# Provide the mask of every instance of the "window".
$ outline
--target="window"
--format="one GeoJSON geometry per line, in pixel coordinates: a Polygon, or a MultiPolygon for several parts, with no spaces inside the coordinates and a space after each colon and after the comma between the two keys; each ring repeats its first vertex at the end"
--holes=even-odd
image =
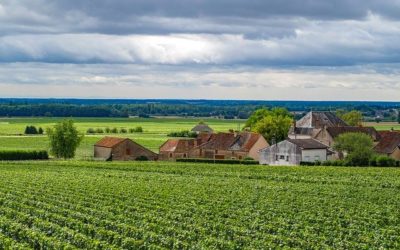
{"type": "Polygon", "coordinates": [[[276,155],[276,161],[278,161],[278,155],[276,155]]]}
{"type": "Polygon", "coordinates": [[[242,158],[242,156],[239,156],[239,160],[243,159],[242,158]]]}
{"type": "Polygon", "coordinates": [[[285,156],[284,155],[280,155],[280,160],[284,160],[285,158],[285,156]]]}
{"type": "Polygon", "coordinates": [[[130,148],[127,148],[126,151],[126,155],[131,155],[131,151],[130,148]]]}
{"type": "Polygon", "coordinates": [[[290,162],[289,161],[289,156],[286,156],[286,161],[290,162]]]}
{"type": "Polygon", "coordinates": [[[169,157],[172,158],[173,156],[172,152],[171,154],[170,152],[169,157]]]}
{"type": "Polygon", "coordinates": [[[187,154],[185,152],[183,155],[184,158],[187,158],[187,154]]]}
{"type": "Polygon", "coordinates": [[[215,150],[215,154],[218,154],[218,150],[215,150]]]}

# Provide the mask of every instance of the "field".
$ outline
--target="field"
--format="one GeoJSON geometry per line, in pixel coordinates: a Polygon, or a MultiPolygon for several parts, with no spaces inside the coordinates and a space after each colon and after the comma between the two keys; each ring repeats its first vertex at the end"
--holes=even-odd
{"type": "Polygon", "coordinates": [[[73,249],[77,248],[96,249],[189,249],[245,249],[288,248],[319,249],[323,248],[342,249],[398,249],[400,245],[400,173],[400,169],[362,168],[234,166],[223,165],[154,163],[106,163],[73,161],[67,162],[52,161],[48,162],[0,162],[0,245],[6,249],[73,249]]]}
{"type": "MultiPolygon", "coordinates": [[[[167,134],[172,131],[189,130],[197,124],[201,119],[169,118],[153,118],[149,119],[137,118],[73,118],[78,129],[84,134],[90,128],[116,128],[120,129],[123,128],[127,129],[142,126],[145,132],[141,133],[115,134],[108,134],[111,136],[128,137],[156,152],[161,144],[168,139],[167,134]]],[[[26,126],[31,125],[45,129],[52,126],[64,118],[0,118],[0,150],[21,149],[31,150],[32,149],[48,149],[48,141],[46,136],[27,136],[23,135],[26,126]]],[[[78,149],[76,159],[87,159],[91,157],[93,153],[93,145],[106,134],[101,134],[97,135],[87,135],[78,149]]],[[[245,121],[238,120],[204,119],[204,121],[217,131],[227,131],[230,129],[238,129],[238,126],[243,125],[245,121]]]]}
{"type": "MultiPolygon", "coordinates": [[[[142,126],[145,133],[108,134],[112,136],[128,137],[156,152],[161,144],[168,139],[167,134],[172,131],[189,130],[198,123],[202,119],[170,118],[153,118],[149,119],[137,118],[73,118],[78,129],[84,134],[89,128],[122,128],[128,129],[142,126]]],[[[0,150],[20,149],[33,150],[44,150],[48,149],[48,141],[46,136],[27,136],[23,135],[25,127],[28,125],[45,128],[50,127],[64,118],[0,118],[0,150]]],[[[93,152],[93,145],[106,134],[98,134],[96,135],[87,135],[78,149],[76,156],[77,159],[91,159],[93,152]]],[[[204,121],[217,131],[228,131],[230,128],[235,130],[243,126],[244,120],[204,119],[204,121]]],[[[392,128],[400,130],[400,125],[395,123],[366,123],[365,126],[374,126],[378,130],[388,130],[392,128]]]]}

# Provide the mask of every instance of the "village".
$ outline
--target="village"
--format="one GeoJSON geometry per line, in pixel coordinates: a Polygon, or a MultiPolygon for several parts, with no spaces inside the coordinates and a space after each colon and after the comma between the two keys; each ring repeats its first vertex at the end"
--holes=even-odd
{"type": "Polygon", "coordinates": [[[197,134],[196,138],[173,138],[166,141],[160,146],[158,154],[148,149],[131,139],[107,136],[103,138],[94,145],[94,159],[109,161],[149,160],[154,161],[176,161],[180,159],[210,159],[215,161],[230,160],[244,161],[249,160],[256,161],[262,165],[295,165],[343,159],[346,153],[333,149],[334,141],[340,135],[348,133],[361,133],[369,136],[373,142],[373,149],[377,154],[387,156],[397,161],[400,161],[400,133],[396,131],[377,131],[374,127],[350,126],[334,113],[327,111],[311,111],[303,117],[292,124],[285,140],[275,143],[270,143],[260,134],[248,131],[238,131],[216,132],[206,124],[200,123],[190,130],[197,134]]]}

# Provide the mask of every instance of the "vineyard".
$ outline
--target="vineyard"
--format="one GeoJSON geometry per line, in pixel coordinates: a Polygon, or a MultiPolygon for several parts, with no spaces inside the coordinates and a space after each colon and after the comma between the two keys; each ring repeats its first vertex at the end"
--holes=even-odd
{"type": "Polygon", "coordinates": [[[216,165],[180,163],[112,163],[50,161],[52,162],[30,162],[0,163],[0,248],[5,249],[141,249],[258,249],[287,247],[313,249],[329,248],[340,249],[400,248],[400,242],[400,173],[398,169],[366,168],[282,167],[216,165]]]}

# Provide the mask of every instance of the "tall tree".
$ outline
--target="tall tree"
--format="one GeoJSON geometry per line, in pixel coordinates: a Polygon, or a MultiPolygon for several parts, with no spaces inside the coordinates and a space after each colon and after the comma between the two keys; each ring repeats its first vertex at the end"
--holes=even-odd
{"type": "Polygon", "coordinates": [[[262,134],[266,140],[270,143],[279,142],[287,138],[288,132],[293,120],[292,116],[286,109],[282,108],[276,108],[271,110],[267,109],[261,109],[257,110],[250,116],[245,125],[245,128],[250,128],[254,132],[262,134]]]}
{"type": "Polygon", "coordinates": [[[76,150],[83,138],[83,135],[80,134],[74,125],[73,120],[65,120],[53,126],[55,128],[47,128],[47,132],[50,142],[51,154],[58,158],[63,158],[65,159],[70,158],[74,158],[76,150]]]}
{"type": "Polygon", "coordinates": [[[345,113],[339,110],[338,112],[337,110],[337,115],[350,126],[358,126],[362,125],[363,117],[362,113],[359,111],[353,110],[349,112],[345,113]]]}

